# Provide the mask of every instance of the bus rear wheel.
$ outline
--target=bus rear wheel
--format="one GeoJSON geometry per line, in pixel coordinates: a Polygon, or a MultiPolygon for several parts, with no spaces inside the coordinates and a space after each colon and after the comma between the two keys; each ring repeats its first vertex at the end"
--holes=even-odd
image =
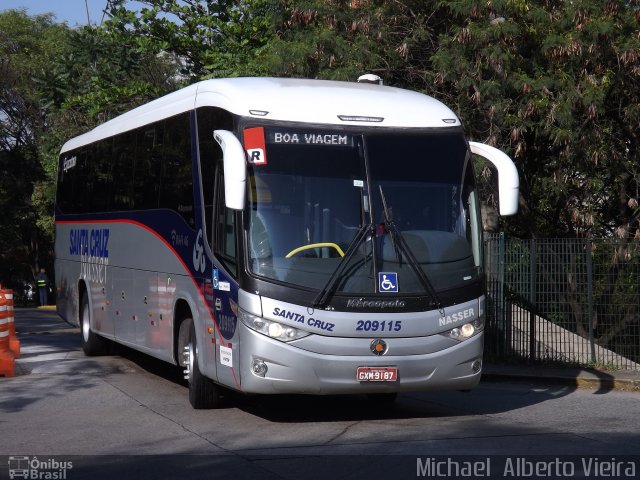
{"type": "Polygon", "coordinates": [[[91,328],[91,312],[87,295],[86,294],[82,296],[80,308],[81,346],[86,356],[97,356],[109,354],[109,342],[108,340],[93,332],[91,328]]]}
{"type": "Polygon", "coordinates": [[[201,372],[198,365],[198,360],[199,356],[194,323],[191,318],[185,318],[180,325],[179,334],[179,353],[183,355],[179,362],[184,368],[185,378],[188,382],[189,388],[189,399],[191,404],[194,409],[207,409],[216,408],[219,404],[219,395],[218,388],[212,380],[204,376],[201,372]]]}

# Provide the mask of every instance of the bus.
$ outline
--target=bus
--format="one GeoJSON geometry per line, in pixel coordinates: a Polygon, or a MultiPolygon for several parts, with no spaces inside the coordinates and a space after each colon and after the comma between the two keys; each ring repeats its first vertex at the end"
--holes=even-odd
{"type": "Polygon", "coordinates": [[[500,215],[515,214],[518,204],[518,173],[511,159],[497,148],[467,140],[460,121],[450,109],[427,95],[376,83],[270,78],[234,78],[204,80],[134,109],[64,143],[59,158],[55,213],[55,273],[58,315],[81,329],[81,347],[87,355],[107,354],[113,341],[183,368],[193,408],[215,408],[224,389],[256,394],[362,394],[365,399],[392,401],[400,392],[472,389],[479,381],[482,369],[485,296],[481,218],[472,154],[485,158],[497,168],[500,215]]]}

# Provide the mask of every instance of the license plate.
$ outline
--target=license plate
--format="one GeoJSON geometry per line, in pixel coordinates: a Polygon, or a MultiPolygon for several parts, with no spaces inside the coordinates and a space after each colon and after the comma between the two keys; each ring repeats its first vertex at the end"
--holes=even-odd
{"type": "Polygon", "coordinates": [[[357,380],[361,382],[392,382],[397,381],[398,369],[395,367],[358,367],[357,372],[357,380]]]}

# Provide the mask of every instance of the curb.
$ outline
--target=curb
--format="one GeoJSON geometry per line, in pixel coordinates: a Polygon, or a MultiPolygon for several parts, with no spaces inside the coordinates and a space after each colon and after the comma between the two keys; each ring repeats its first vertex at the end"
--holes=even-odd
{"type": "Polygon", "coordinates": [[[481,381],[494,382],[506,381],[542,385],[560,385],[578,388],[596,389],[600,391],[606,391],[615,390],[640,392],[640,374],[612,373],[591,370],[567,371],[557,371],[547,368],[536,371],[519,370],[500,371],[500,368],[490,368],[482,374],[481,381]]]}

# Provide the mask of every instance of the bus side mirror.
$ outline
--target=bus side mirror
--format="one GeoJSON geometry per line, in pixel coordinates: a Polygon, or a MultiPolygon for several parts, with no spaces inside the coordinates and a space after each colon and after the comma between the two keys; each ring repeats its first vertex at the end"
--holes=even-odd
{"type": "Polygon", "coordinates": [[[214,130],[214,138],[221,148],[223,153],[225,199],[226,207],[235,210],[243,210],[245,205],[246,191],[246,159],[244,150],[240,142],[232,132],[224,130],[214,130]]]}
{"type": "Polygon", "coordinates": [[[493,164],[496,168],[498,172],[499,214],[503,216],[507,216],[516,214],[518,210],[519,194],[519,178],[517,170],[511,158],[501,151],[491,146],[485,144],[474,142],[469,142],[471,152],[484,158],[493,164]]]}

